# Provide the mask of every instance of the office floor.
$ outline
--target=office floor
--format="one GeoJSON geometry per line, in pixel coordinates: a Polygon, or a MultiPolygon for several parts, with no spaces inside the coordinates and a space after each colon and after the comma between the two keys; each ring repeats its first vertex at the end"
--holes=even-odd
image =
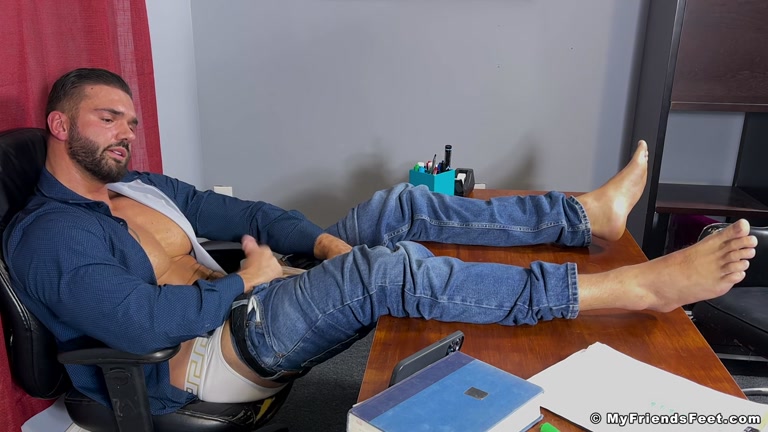
{"type": "MultiPolygon", "coordinates": [[[[726,360],[723,362],[738,384],[742,389],[751,388],[761,388],[768,389],[768,363],[764,362],[755,362],[733,361],[726,360]]],[[[749,399],[761,403],[768,404],[768,396],[750,396],[749,399]]]]}
{"type": "Polygon", "coordinates": [[[286,403],[278,412],[273,422],[289,426],[291,432],[346,432],[346,417],[348,411],[357,399],[373,337],[373,331],[367,337],[357,342],[345,352],[318,366],[295,383],[286,403]]]}

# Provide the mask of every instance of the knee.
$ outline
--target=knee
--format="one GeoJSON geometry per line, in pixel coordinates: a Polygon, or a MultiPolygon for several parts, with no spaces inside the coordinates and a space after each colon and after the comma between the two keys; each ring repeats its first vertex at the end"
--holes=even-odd
{"type": "Polygon", "coordinates": [[[375,209],[379,212],[378,216],[383,217],[395,217],[402,214],[410,209],[415,201],[417,201],[422,193],[430,193],[428,188],[423,185],[415,186],[408,183],[399,183],[393,187],[375,192],[369,201],[361,205],[361,209],[368,212],[375,209]]]}
{"type": "Polygon", "coordinates": [[[397,243],[396,242],[394,252],[396,253],[400,253],[406,257],[410,261],[414,261],[420,259],[432,257],[434,256],[430,250],[424,246],[422,244],[410,241],[401,241],[397,243]]]}
{"type": "Polygon", "coordinates": [[[401,200],[403,196],[406,196],[421,188],[428,190],[425,185],[415,186],[409,183],[400,183],[388,189],[382,190],[376,193],[382,199],[389,202],[401,200]]]}
{"type": "Polygon", "coordinates": [[[406,206],[413,207],[413,204],[427,201],[432,193],[426,185],[413,185],[409,183],[400,183],[385,191],[385,195],[388,202],[397,203],[401,206],[406,206]]]}
{"type": "Polygon", "coordinates": [[[351,253],[349,254],[351,259],[358,262],[372,262],[370,263],[389,261],[395,260],[405,262],[413,262],[419,259],[428,258],[434,256],[430,250],[424,246],[418,243],[410,241],[401,241],[396,243],[392,249],[385,246],[377,246],[373,247],[361,246],[354,247],[351,253]]]}
{"type": "Polygon", "coordinates": [[[392,187],[388,190],[390,194],[397,194],[404,193],[402,192],[418,187],[413,185],[412,184],[403,182],[404,183],[399,183],[392,187]]]}

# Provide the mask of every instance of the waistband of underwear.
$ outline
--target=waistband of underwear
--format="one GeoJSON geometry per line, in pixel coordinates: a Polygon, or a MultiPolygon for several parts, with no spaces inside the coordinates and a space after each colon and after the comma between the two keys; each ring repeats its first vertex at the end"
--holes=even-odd
{"type": "Polygon", "coordinates": [[[287,383],[306,374],[311,368],[306,368],[300,371],[274,371],[263,366],[251,355],[247,345],[246,337],[248,337],[246,327],[248,308],[248,301],[250,294],[246,293],[237,297],[233,303],[230,315],[231,338],[235,352],[239,359],[244,363],[261,378],[279,383],[287,383]]]}
{"type": "Polygon", "coordinates": [[[205,369],[205,362],[207,350],[207,346],[210,341],[210,336],[202,336],[195,339],[188,363],[185,379],[185,390],[197,396],[200,394],[200,387],[203,381],[203,376],[205,369]]]}

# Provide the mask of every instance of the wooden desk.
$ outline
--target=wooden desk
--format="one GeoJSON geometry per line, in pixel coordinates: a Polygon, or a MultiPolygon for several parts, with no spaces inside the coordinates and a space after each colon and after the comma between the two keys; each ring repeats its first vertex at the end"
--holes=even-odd
{"type": "MultiPolygon", "coordinates": [[[[506,327],[498,325],[478,325],[383,317],[377,326],[358,400],[362,401],[384,390],[387,386],[392,369],[399,360],[457,330],[463,331],[466,337],[462,351],[474,357],[526,379],[576,352],[598,341],[639,360],[725,393],[744,397],[739,387],[681,308],[670,313],[638,312],[615,310],[583,312],[577,319],[542,322],[534,326],[506,327]]],[[[647,260],[630,233],[626,232],[620,240],[610,243],[597,238],[589,248],[564,248],[547,245],[507,248],[447,245],[431,243],[425,244],[437,255],[453,256],[463,260],[507,263],[526,267],[535,260],[559,263],[576,262],[581,273],[595,273],[647,260]]],[[[544,419],[564,431],[584,430],[543,409],[544,419]]],[[[475,198],[487,199],[493,196],[533,193],[529,191],[484,190],[474,193],[475,198]]]]}

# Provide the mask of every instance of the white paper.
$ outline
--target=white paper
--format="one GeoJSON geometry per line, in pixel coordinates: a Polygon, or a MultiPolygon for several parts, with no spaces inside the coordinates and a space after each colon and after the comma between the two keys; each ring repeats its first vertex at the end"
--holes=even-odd
{"type": "MultiPolygon", "coordinates": [[[[576,353],[534,376],[529,381],[541,386],[545,391],[541,404],[545,408],[573,422],[594,432],[611,431],[686,431],[739,432],[766,431],[765,425],[768,420],[768,406],[722,393],[636,360],[601,343],[595,343],[586,349],[576,353]],[[710,424],[706,422],[719,422],[718,414],[726,421],[730,415],[742,416],[755,415],[760,416],[760,421],[746,424],[710,424]],[[665,424],[650,422],[671,422],[665,424]],[[623,427],[617,421],[625,423],[623,427]]],[[[691,358],[691,367],[696,368],[696,358],[691,358]]]]}

